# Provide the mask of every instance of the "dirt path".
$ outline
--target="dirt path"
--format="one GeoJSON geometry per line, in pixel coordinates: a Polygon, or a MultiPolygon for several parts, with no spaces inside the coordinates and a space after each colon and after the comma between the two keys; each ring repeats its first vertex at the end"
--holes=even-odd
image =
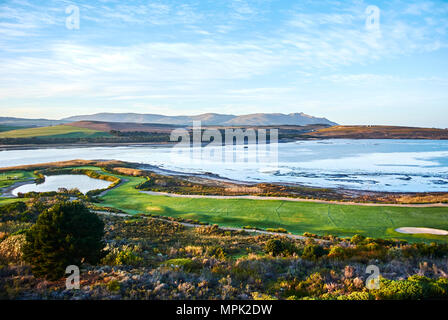
{"type": "Polygon", "coordinates": [[[251,196],[247,195],[241,196],[230,196],[208,195],[188,195],[168,193],[162,192],[144,191],[140,191],[140,192],[151,195],[167,196],[171,197],[190,198],[198,198],[221,199],[239,199],[262,200],[277,200],[299,202],[306,202],[326,204],[350,205],[367,206],[377,206],[382,207],[386,206],[395,207],[413,207],[417,208],[432,207],[448,207],[448,203],[440,203],[418,204],[399,204],[377,203],[363,203],[353,202],[331,201],[327,200],[305,199],[301,198],[279,197],[273,197],[251,196]]]}

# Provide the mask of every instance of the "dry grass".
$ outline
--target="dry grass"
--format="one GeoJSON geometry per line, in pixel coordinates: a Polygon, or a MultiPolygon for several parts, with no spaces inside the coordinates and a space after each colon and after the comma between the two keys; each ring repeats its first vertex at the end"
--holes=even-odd
{"type": "Polygon", "coordinates": [[[253,186],[241,186],[235,185],[237,186],[233,186],[226,188],[226,191],[234,193],[240,193],[244,194],[248,193],[253,194],[259,194],[264,192],[264,190],[262,188],[253,186]]]}
{"type": "Polygon", "coordinates": [[[327,128],[321,129],[311,133],[307,133],[306,136],[320,138],[347,138],[362,139],[360,138],[369,139],[448,139],[448,129],[423,128],[413,127],[389,126],[334,126],[327,128]]]}
{"type": "Polygon", "coordinates": [[[114,160],[106,161],[89,160],[85,160],[75,159],[77,160],[62,161],[46,163],[36,164],[27,165],[15,166],[0,168],[0,172],[4,172],[14,170],[36,170],[52,168],[74,167],[85,166],[96,166],[100,167],[109,166],[123,166],[126,164],[123,162],[114,160]]]}
{"type": "Polygon", "coordinates": [[[120,167],[114,167],[113,170],[118,173],[121,174],[131,176],[143,176],[147,174],[148,173],[142,170],[130,168],[120,167]]]}
{"type": "Polygon", "coordinates": [[[437,203],[448,202],[448,193],[443,193],[445,194],[435,195],[402,195],[400,196],[396,199],[398,203],[437,203]]]}

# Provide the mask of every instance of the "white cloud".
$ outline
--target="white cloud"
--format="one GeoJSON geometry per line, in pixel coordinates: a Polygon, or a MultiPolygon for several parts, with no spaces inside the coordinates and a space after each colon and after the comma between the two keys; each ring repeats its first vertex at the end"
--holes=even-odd
{"type": "MultiPolygon", "coordinates": [[[[65,27],[65,1],[55,7],[56,2],[51,1],[49,6],[13,6],[12,2],[0,6],[0,34],[7,32],[8,36],[1,39],[0,68],[0,98],[3,105],[10,99],[33,99],[43,105],[50,98],[72,99],[77,97],[124,105],[154,105],[163,108],[171,104],[177,107],[200,105],[218,111],[225,106],[238,110],[242,104],[255,110],[261,106],[296,111],[298,101],[307,108],[325,108],[332,96],[319,93],[319,99],[328,100],[321,103],[299,86],[305,83],[353,85],[403,82],[399,75],[376,74],[375,70],[349,71],[349,68],[368,66],[374,61],[440,50],[447,47],[448,22],[444,13],[448,6],[435,7],[429,2],[424,5],[410,4],[398,13],[389,7],[381,8],[380,33],[372,33],[365,29],[365,3],[357,0],[351,4],[340,3],[318,13],[309,11],[279,12],[284,16],[264,30],[270,1],[261,0],[220,2],[228,11],[214,12],[196,2],[176,4],[170,1],[151,1],[135,3],[120,1],[104,1],[81,4],[81,30],[63,39],[58,28],[51,31],[47,29],[56,26],[65,27]],[[124,24],[129,31],[148,28],[162,31],[153,38],[143,36],[133,38],[122,32],[124,24]],[[113,38],[115,30],[122,31],[115,42],[113,38]],[[29,35],[40,36],[33,42],[29,35]],[[94,30],[85,32],[87,26],[94,30]]],[[[440,78],[437,85],[447,85],[440,78]]]]}

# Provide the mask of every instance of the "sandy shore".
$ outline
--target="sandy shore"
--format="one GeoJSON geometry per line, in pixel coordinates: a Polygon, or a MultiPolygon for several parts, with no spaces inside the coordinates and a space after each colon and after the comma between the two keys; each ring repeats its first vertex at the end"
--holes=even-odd
{"type": "Polygon", "coordinates": [[[427,228],[415,227],[401,227],[403,228],[398,228],[394,230],[398,232],[406,234],[424,234],[443,235],[448,235],[448,231],[440,229],[427,228]]]}

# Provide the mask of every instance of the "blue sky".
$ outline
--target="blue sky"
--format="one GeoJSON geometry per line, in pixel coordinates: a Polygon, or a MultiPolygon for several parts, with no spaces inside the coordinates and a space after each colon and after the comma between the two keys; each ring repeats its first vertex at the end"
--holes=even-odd
{"type": "Polygon", "coordinates": [[[239,114],[262,112],[303,112],[317,116],[323,116],[342,124],[388,124],[439,127],[448,127],[448,1],[291,1],[269,0],[124,1],[8,1],[0,1],[0,116],[60,118],[72,115],[100,112],[124,112],[157,113],[170,115],[212,112],[239,114]],[[71,4],[79,8],[79,29],[67,28],[66,21],[71,14],[65,11],[71,4]],[[374,28],[366,26],[366,19],[374,24],[374,28]],[[368,20],[378,12],[379,19],[368,20]]]}

